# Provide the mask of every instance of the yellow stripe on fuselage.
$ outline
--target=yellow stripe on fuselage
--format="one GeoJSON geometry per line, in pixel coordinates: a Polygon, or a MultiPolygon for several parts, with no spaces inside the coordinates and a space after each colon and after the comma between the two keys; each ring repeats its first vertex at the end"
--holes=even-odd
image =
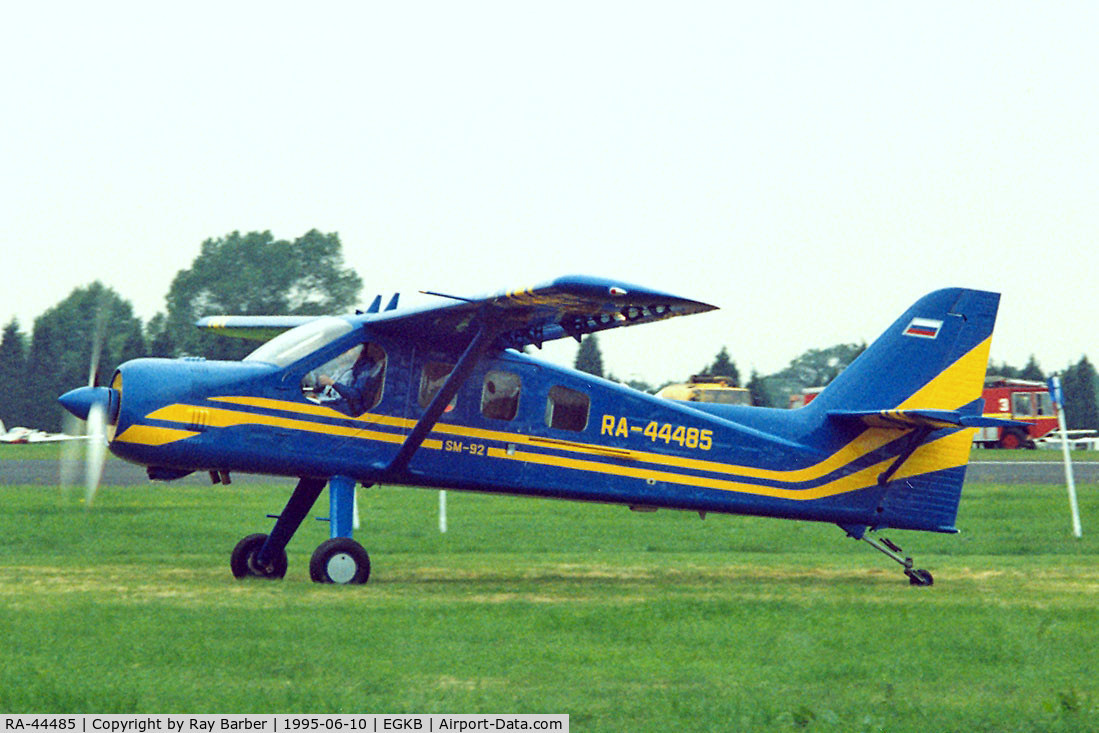
{"type": "Polygon", "coordinates": [[[114,441],[153,446],[161,446],[198,435],[199,432],[138,424],[131,426],[122,433],[115,436],[114,441]]]}
{"type": "MultiPolygon", "coordinates": [[[[488,455],[494,458],[516,460],[535,464],[667,483],[800,501],[808,501],[856,491],[876,485],[879,477],[897,457],[891,457],[859,471],[810,488],[791,489],[628,466],[616,466],[594,461],[518,451],[511,455],[499,448],[489,448],[488,455]]],[[[967,454],[961,457],[960,462],[950,462],[958,457],[954,438],[958,434],[951,434],[941,439],[922,445],[893,478],[901,478],[965,465],[967,454]]],[[[965,435],[966,442],[972,439],[970,435],[965,435]]]]}
{"type": "MultiPolygon", "coordinates": [[[[801,469],[775,470],[603,445],[551,439],[508,432],[487,430],[441,422],[434,425],[433,432],[457,437],[510,443],[518,446],[547,447],[571,452],[654,464],[668,467],[740,476],[746,478],[791,482],[802,482],[816,480],[880,448],[899,437],[896,430],[870,429],[863,432],[850,442],[826,458],[813,465],[801,469]]],[[[254,407],[369,423],[410,430],[416,425],[416,420],[367,413],[357,418],[350,418],[345,414],[324,406],[263,398],[231,396],[210,398],[213,400],[254,407]]],[[[358,430],[344,428],[336,434],[358,434],[358,430]]],[[[256,413],[240,413],[251,416],[256,413]]]]}
{"type": "MultiPolygon", "coordinates": [[[[363,428],[334,425],[292,418],[286,418],[249,412],[217,408],[198,408],[188,405],[176,403],[157,410],[146,416],[151,419],[190,424],[196,411],[201,411],[206,419],[205,426],[223,428],[244,425],[263,425],[332,435],[365,439],[391,443],[402,443],[405,437],[401,434],[368,430],[363,428]]],[[[441,441],[425,441],[426,447],[441,447],[441,441]]]]}

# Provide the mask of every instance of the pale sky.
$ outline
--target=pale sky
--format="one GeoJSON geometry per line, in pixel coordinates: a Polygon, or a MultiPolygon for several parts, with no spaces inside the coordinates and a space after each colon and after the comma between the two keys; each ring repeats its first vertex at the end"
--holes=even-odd
{"type": "MultiPolygon", "coordinates": [[[[959,285],[1003,292],[992,356],[1021,366],[1033,352],[1046,370],[1062,369],[1085,354],[1099,360],[1099,43],[1099,5],[1092,3],[514,3],[219,3],[9,3],[3,12],[0,143],[0,322],[17,316],[23,329],[76,288],[98,278],[131,302],[144,320],[161,311],[173,275],[191,264],[204,238],[261,229],[290,240],[313,228],[341,235],[346,261],[365,281],[364,295],[423,289],[468,294],[525,286],[572,272],[619,278],[719,305],[718,312],[600,335],[605,363],[616,375],[657,381],[688,376],[726,345],[742,372],[774,373],[808,348],[873,339],[916,298],[938,287],[959,285]]],[[[546,349],[555,362],[572,362],[575,342],[546,349]]]]}

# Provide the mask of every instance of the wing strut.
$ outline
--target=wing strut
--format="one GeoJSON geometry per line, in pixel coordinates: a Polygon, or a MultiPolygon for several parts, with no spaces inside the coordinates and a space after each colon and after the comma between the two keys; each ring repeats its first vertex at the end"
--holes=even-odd
{"type": "Polygon", "coordinates": [[[438,421],[445,409],[478,362],[491,347],[494,341],[501,331],[499,328],[490,328],[487,322],[482,324],[479,331],[467,347],[441,388],[436,394],[390,463],[384,470],[385,475],[403,474],[413,456],[438,421]]]}

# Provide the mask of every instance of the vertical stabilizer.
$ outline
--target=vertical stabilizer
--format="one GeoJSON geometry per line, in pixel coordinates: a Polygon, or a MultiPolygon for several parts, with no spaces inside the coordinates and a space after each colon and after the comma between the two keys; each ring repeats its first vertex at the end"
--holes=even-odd
{"type": "Polygon", "coordinates": [[[915,409],[960,410],[981,397],[999,299],[998,293],[960,289],[945,289],[928,294],[910,308],[808,406],[818,411],[915,409]]]}
{"type": "Polygon", "coordinates": [[[920,299],[827,387],[805,410],[817,413],[822,424],[859,420],[873,429],[895,432],[902,448],[890,468],[879,479],[884,491],[875,512],[873,526],[953,532],[974,430],[970,425],[981,417],[983,402],[981,397],[999,299],[998,293],[959,289],[938,290],[920,299]]]}

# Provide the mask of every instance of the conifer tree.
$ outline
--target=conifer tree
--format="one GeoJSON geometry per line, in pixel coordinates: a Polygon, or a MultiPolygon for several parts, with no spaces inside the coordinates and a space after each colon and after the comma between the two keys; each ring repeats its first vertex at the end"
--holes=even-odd
{"type": "Polygon", "coordinates": [[[1099,429],[1099,378],[1094,367],[1085,354],[1077,364],[1067,369],[1062,376],[1062,384],[1066,425],[1068,429],[1099,429]]]}
{"type": "Polygon", "coordinates": [[[21,331],[15,318],[4,328],[0,343],[0,396],[0,418],[9,429],[14,426],[26,424],[27,420],[26,409],[26,366],[27,348],[25,335],[21,331]]]}
{"type": "Polygon", "coordinates": [[[731,378],[733,382],[732,386],[740,386],[740,378],[738,369],[729,354],[727,347],[723,346],[715,358],[714,362],[708,367],[704,369],[702,373],[706,375],[727,377],[731,378]]]}
{"type": "Polygon", "coordinates": [[[583,338],[577,352],[574,367],[578,370],[600,377],[604,377],[604,370],[602,358],[597,339],[595,335],[588,335],[583,338]]]}

